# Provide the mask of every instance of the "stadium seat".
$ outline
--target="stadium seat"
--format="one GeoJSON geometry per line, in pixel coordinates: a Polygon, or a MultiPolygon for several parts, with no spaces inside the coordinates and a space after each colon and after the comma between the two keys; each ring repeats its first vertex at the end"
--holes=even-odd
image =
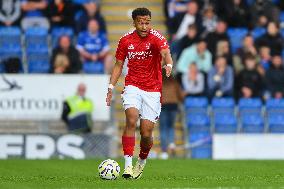
{"type": "Polygon", "coordinates": [[[28,52],[27,54],[28,72],[31,73],[48,73],[50,68],[49,57],[48,52],[44,51],[41,51],[37,52],[28,52]]]}
{"type": "Polygon", "coordinates": [[[208,98],[206,97],[186,97],[185,101],[184,102],[185,109],[187,114],[190,113],[202,113],[207,114],[208,100],[208,98]]]}
{"type": "Polygon", "coordinates": [[[36,27],[29,27],[25,32],[25,44],[26,48],[38,49],[40,50],[44,49],[48,47],[48,31],[46,28],[36,27]]]}
{"type": "Polygon", "coordinates": [[[4,59],[16,57],[20,59],[22,59],[22,50],[21,46],[16,45],[12,46],[11,45],[9,46],[4,46],[0,47],[0,61],[4,60],[4,59]]]}
{"type": "Polygon", "coordinates": [[[214,114],[213,121],[215,128],[215,132],[218,133],[236,133],[238,128],[237,120],[234,114],[228,113],[219,113],[215,115],[214,114]]]}
{"type": "Polygon", "coordinates": [[[16,27],[0,27],[0,48],[13,48],[13,46],[21,46],[21,32],[20,28],[16,27]]]}
{"type": "Polygon", "coordinates": [[[212,106],[212,110],[213,114],[225,112],[223,113],[231,113],[233,114],[234,112],[235,102],[233,98],[229,97],[223,97],[221,98],[213,98],[211,105],[212,106]]]}
{"type": "Polygon", "coordinates": [[[264,124],[263,117],[259,114],[245,114],[241,116],[242,130],[243,132],[248,133],[263,133],[264,131],[264,124]]]}
{"type": "Polygon", "coordinates": [[[192,132],[209,131],[210,131],[210,122],[209,118],[207,114],[196,113],[194,114],[188,114],[186,115],[186,119],[187,125],[191,133],[192,132]]]}
{"type": "Polygon", "coordinates": [[[268,116],[268,123],[269,131],[272,133],[284,133],[284,113],[278,114],[280,113],[273,113],[268,116]]]}
{"type": "Polygon", "coordinates": [[[284,101],[283,97],[282,99],[278,99],[270,98],[272,99],[268,99],[266,102],[266,111],[269,116],[269,114],[278,113],[284,113],[284,101]]]}
{"type": "Polygon", "coordinates": [[[228,28],[227,33],[230,39],[231,46],[232,48],[232,52],[235,53],[236,53],[237,49],[241,47],[242,45],[243,38],[248,34],[248,29],[246,28],[228,28]]]}
{"type": "Polygon", "coordinates": [[[253,37],[255,39],[261,36],[266,33],[266,29],[263,27],[257,27],[255,28],[251,31],[252,38],[253,37]]]}
{"type": "Polygon", "coordinates": [[[239,101],[238,107],[239,105],[239,111],[240,115],[250,113],[254,113],[261,114],[262,112],[262,102],[260,98],[241,98],[239,101]]]}
{"type": "Polygon", "coordinates": [[[211,132],[199,132],[195,133],[190,133],[189,137],[189,141],[191,152],[191,158],[198,159],[210,159],[212,155],[212,137],[210,133],[211,132]]]}
{"type": "Polygon", "coordinates": [[[74,32],[72,28],[68,27],[56,27],[52,29],[51,33],[52,43],[52,47],[56,47],[58,43],[58,40],[62,35],[66,35],[70,37],[71,41],[72,41],[74,34],[74,32]]]}
{"type": "Polygon", "coordinates": [[[83,64],[83,70],[85,73],[92,74],[104,74],[104,64],[100,62],[92,63],[94,62],[87,62],[83,64]]]}
{"type": "Polygon", "coordinates": [[[280,33],[283,38],[284,36],[284,28],[280,30],[280,33]]]}
{"type": "Polygon", "coordinates": [[[284,23],[284,12],[283,10],[280,14],[279,18],[280,22],[280,23],[284,23]]]}

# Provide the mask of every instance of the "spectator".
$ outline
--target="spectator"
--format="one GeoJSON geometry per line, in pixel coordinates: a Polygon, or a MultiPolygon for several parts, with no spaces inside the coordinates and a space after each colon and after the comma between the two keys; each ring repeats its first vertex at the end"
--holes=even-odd
{"type": "Polygon", "coordinates": [[[225,21],[221,20],[220,20],[217,22],[216,31],[210,33],[206,36],[206,40],[208,45],[208,48],[209,50],[212,54],[216,52],[217,44],[218,42],[222,40],[226,40],[229,41],[229,38],[226,32],[227,28],[227,23],[225,21]]]}
{"type": "Polygon", "coordinates": [[[267,27],[267,33],[263,35],[256,40],[256,45],[258,49],[262,46],[267,46],[271,49],[271,53],[272,55],[277,54],[281,54],[283,47],[284,40],[279,32],[279,26],[274,22],[269,22],[268,26],[267,27]]]}
{"type": "Polygon", "coordinates": [[[71,44],[71,39],[67,36],[61,36],[59,40],[59,46],[54,49],[52,53],[51,62],[51,72],[54,73],[79,73],[81,69],[82,65],[81,61],[80,60],[80,55],[77,49],[71,44]]]}
{"type": "MultiPolygon", "coordinates": [[[[194,25],[189,25],[188,27],[187,34],[177,42],[178,47],[176,47],[177,51],[176,49],[177,54],[177,58],[179,58],[183,50],[188,47],[192,45],[197,42],[198,38],[198,33],[197,26],[193,24],[194,25]]],[[[176,50],[174,48],[173,51],[170,52],[173,52],[176,50]]]]}
{"type": "Polygon", "coordinates": [[[77,33],[84,31],[88,29],[88,25],[89,21],[94,19],[97,20],[98,23],[100,28],[99,31],[103,33],[107,33],[106,24],[104,19],[101,15],[99,11],[97,2],[96,2],[92,0],[86,0],[86,3],[82,4],[84,9],[76,20],[76,29],[77,33]]]}
{"type": "Polygon", "coordinates": [[[74,12],[72,3],[70,1],[66,0],[52,0],[49,4],[49,15],[52,27],[65,26],[73,27],[73,21],[74,17],[73,12],[74,12]]]}
{"type": "Polygon", "coordinates": [[[202,39],[200,39],[197,43],[183,50],[183,51],[178,61],[177,67],[177,71],[181,73],[187,73],[189,64],[194,63],[192,62],[196,63],[197,66],[199,70],[205,73],[207,73],[210,69],[212,65],[212,57],[211,53],[207,50],[207,46],[206,42],[202,39]]]}
{"type": "Polygon", "coordinates": [[[270,48],[265,46],[262,46],[259,51],[259,59],[260,65],[264,70],[268,70],[271,64],[271,61],[270,48]]]}
{"type": "Polygon", "coordinates": [[[208,74],[207,80],[208,88],[208,93],[211,98],[215,97],[232,96],[233,94],[233,90],[234,74],[233,70],[231,66],[227,65],[226,58],[224,57],[218,57],[215,62],[215,66],[211,68],[211,69],[208,74]]]}
{"type": "Polygon", "coordinates": [[[244,37],[243,42],[243,46],[237,50],[237,56],[239,56],[239,58],[240,58],[243,63],[244,61],[244,60],[247,54],[252,54],[250,55],[256,56],[257,54],[257,50],[254,44],[254,38],[250,35],[248,35],[244,37]]]}
{"type": "Polygon", "coordinates": [[[203,34],[206,35],[211,32],[214,32],[217,24],[217,15],[216,17],[213,7],[211,5],[207,5],[209,6],[205,7],[203,11],[202,26],[204,29],[203,34]]]}
{"type": "Polygon", "coordinates": [[[21,15],[21,4],[20,0],[0,0],[0,25],[5,26],[9,26],[18,25],[19,23],[19,19],[21,15]]]}
{"type": "Polygon", "coordinates": [[[162,152],[160,156],[161,159],[167,159],[168,157],[168,151],[173,151],[175,147],[174,134],[175,134],[174,129],[176,117],[176,115],[178,111],[178,103],[182,101],[183,98],[182,91],[178,83],[174,78],[172,75],[170,77],[166,77],[165,70],[163,70],[163,76],[162,101],[162,107],[160,117],[160,134],[161,148],[162,152]]]}
{"type": "Polygon", "coordinates": [[[234,57],[234,61],[233,63],[235,72],[238,73],[244,68],[244,65],[245,59],[247,55],[251,55],[255,57],[257,56],[257,50],[254,44],[254,40],[252,36],[250,35],[248,35],[244,37],[243,42],[243,46],[237,50],[236,56],[234,57]]]}
{"type": "Polygon", "coordinates": [[[174,35],[173,38],[174,40],[178,40],[185,36],[187,32],[188,25],[194,24],[194,23],[198,24],[202,23],[201,18],[198,14],[198,6],[197,2],[193,0],[194,1],[189,1],[187,5],[187,11],[185,14],[177,15],[172,19],[170,28],[170,33],[174,35]]]}
{"type": "Polygon", "coordinates": [[[227,0],[229,1],[225,1],[227,6],[226,11],[226,18],[229,26],[232,27],[249,27],[250,22],[249,24],[250,17],[248,7],[245,0],[227,0]]]}
{"type": "Polygon", "coordinates": [[[269,22],[279,22],[279,10],[271,1],[265,0],[255,0],[253,5],[252,6],[250,11],[252,16],[251,22],[254,27],[255,25],[261,16],[267,18],[269,22]]]}
{"type": "Polygon", "coordinates": [[[205,88],[205,81],[204,76],[198,69],[195,63],[193,63],[189,65],[187,73],[182,74],[182,85],[184,92],[186,96],[200,96],[204,94],[205,88]]]}
{"type": "Polygon", "coordinates": [[[284,69],[282,59],[280,55],[274,55],[272,59],[272,63],[271,67],[267,70],[266,76],[267,88],[270,94],[273,98],[283,98],[284,96],[284,69]]]}
{"type": "Polygon", "coordinates": [[[187,7],[185,2],[184,1],[176,0],[166,0],[165,2],[166,10],[165,15],[170,19],[175,17],[176,15],[184,13],[187,11],[187,7]]]}
{"type": "Polygon", "coordinates": [[[110,49],[108,41],[105,35],[99,32],[99,26],[98,22],[94,19],[93,19],[89,21],[88,26],[88,31],[80,33],[78,38],[77,47],[83,60],[83,63],[91,62],[94,63],[103,63],[105,67],[105,70],[109,73],[111,69],[112,63],[112,59],[110,53],[110,49]]]}
{"type": "Polygon", "coordinates": [[[240,73],[237,77],[236,81],[238,81],[235,84],[238,94],[237,94],[239,98],[242,97],[248,98],[255,97],[260,97],[262,96],[263,84],[263,79],[259,72],[257,70],[257,63],[255,57],[251,55],[248,55],[245,59],[245,68],[240,73]]]}
{"type": "Polygon", "coordinates": [[[216,56],[218,57],[222,56],[222,57],[226,58],[226,61],[228,65],[232,65],[232,55],[230,51],[230,46],[229,41],[223,40],[221,42],[220,40],[217,44],[216,56]]]}
{"type": "Polygon", "coordinates": [[[48,4],[48,1],[46,0],[22,0],[22,4],[21,6],[22,10],[25,14],[24,13],[24,17],[21,22],[21,28],[25,30],[30,27],[37,26],[43,27],[47,29],[49,29],[50,25],[48,20],[45,15],[48,4]]]}
{"type": "Polygon", "coordinates": [[[63,105],[63,109],[61,117],[63,121],[67,124],[68,128],[69,131],[76,132],[87,133],[91,131],[92,123],[93,102],[88,98],[85,96],[86,92],[86,86],[84,83],[80,83],[78,86],[76,95],[68,97],[64,102],[63,105]]]}

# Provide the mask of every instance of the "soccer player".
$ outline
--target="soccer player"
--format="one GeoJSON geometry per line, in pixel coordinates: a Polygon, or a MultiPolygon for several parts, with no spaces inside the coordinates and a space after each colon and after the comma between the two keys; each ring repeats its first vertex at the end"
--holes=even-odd
{"type": "Polygon", "coordinates": [[[108,106],[110,106],[112,95],[112,91],[116,83],[122,72],[123,65],[126,58],[128,59],[128,73],[125,79],[125,87],[123,91],[122,97],[126,118],[126,126],[125,126],[122,138],[122,143],[125,161],[125,169],[122,177],[127,178],[132,178],[136,179],[140,178],[146,163],[146,159],[153,144],[152,132],[160,114],[161,108],[160,97],[161,99],[162,77],[161,67],[166,68],[166,75],[169,77],[171,73],[173,63],[167,41],[159,32],[151,28],[151,12],[146,8],[138,8],[132,11],[133,24],[136,29],[132,32],[127,33],[120,39],[116,53],[116,62],[111,75],[106,100],[108,106]],[[135,135],[136,123],[140,117],[140,133],[141,137],[139,158],[133,169],[132,165],[132,160],[135,143],[135,135]]]}

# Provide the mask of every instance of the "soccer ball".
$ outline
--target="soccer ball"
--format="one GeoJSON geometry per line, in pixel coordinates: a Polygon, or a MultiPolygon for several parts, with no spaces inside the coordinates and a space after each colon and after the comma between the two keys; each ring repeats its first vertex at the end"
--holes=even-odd
{"type": "Polygon", "coordinates": [[[114,180],[118,177],[120,172],[120,168],[119,164],[115,161],[110,159],[108,159],[101,162],[98,168],[99,174],[99,176],[103,179],[110,180],[114,180]]]}

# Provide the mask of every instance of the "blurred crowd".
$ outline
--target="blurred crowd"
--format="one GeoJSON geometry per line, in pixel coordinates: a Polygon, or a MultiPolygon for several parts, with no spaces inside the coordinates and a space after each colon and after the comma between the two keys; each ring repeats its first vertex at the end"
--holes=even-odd
{"type": "MultiPolygon", "coordinates": [[[[24,45],[29,55],[31,51],[37,52],[40,50],[49,50],[50,57],[50,64],[47,69],[38,68],[31,63],[29,66],[32,67],[28,72],[40,72],[63,73],[77,73],[81,72],[90,73],[106,73],[110,71],[111,61],[110,49],[107,37],[107,33],[105,21],[100,13],[99,8],[100,3],[99,0],[14,0],[0,0],[0,27],[5,35],[6,30],[2,28],[19,28],[26,37],[32,30],[35,36],[45,32],[52,34],[52,37],[56,36],[57,38],[54,44],[50,45],[43,34],[41,37],[45,42],[37,48],[31,48],[24,45]],[[41,28],[34,31],[30,28],[41,28]],[[56,31],[61,33],[57,35],[56,31]]],[[[22,71],[20,69],[16,70],[11,69],[14,72],[22,71]]],[[[7,60],[2,60],[6,65],[7,60]]],[[[32,42],[37,43],[35,39],[32,42]]],[[[9,34],[9,30],[7,30],[8,35],[9,34]]]]}
{"type": "Polygon", "coordinates": [[[185,96],[208,96],[211,98],[232,96],[237,99],[242,98],[259,97],[265,99],[273,97],[280,98],[284,98],[284,69],[283,65],[284,25],[284,1],[278,0],[198,0],[167,0],[165,3],[165,12],[167,16],[167,26],[171,44],[171,50],[176,62],[176,79],[181,85],[185,96]]]}

